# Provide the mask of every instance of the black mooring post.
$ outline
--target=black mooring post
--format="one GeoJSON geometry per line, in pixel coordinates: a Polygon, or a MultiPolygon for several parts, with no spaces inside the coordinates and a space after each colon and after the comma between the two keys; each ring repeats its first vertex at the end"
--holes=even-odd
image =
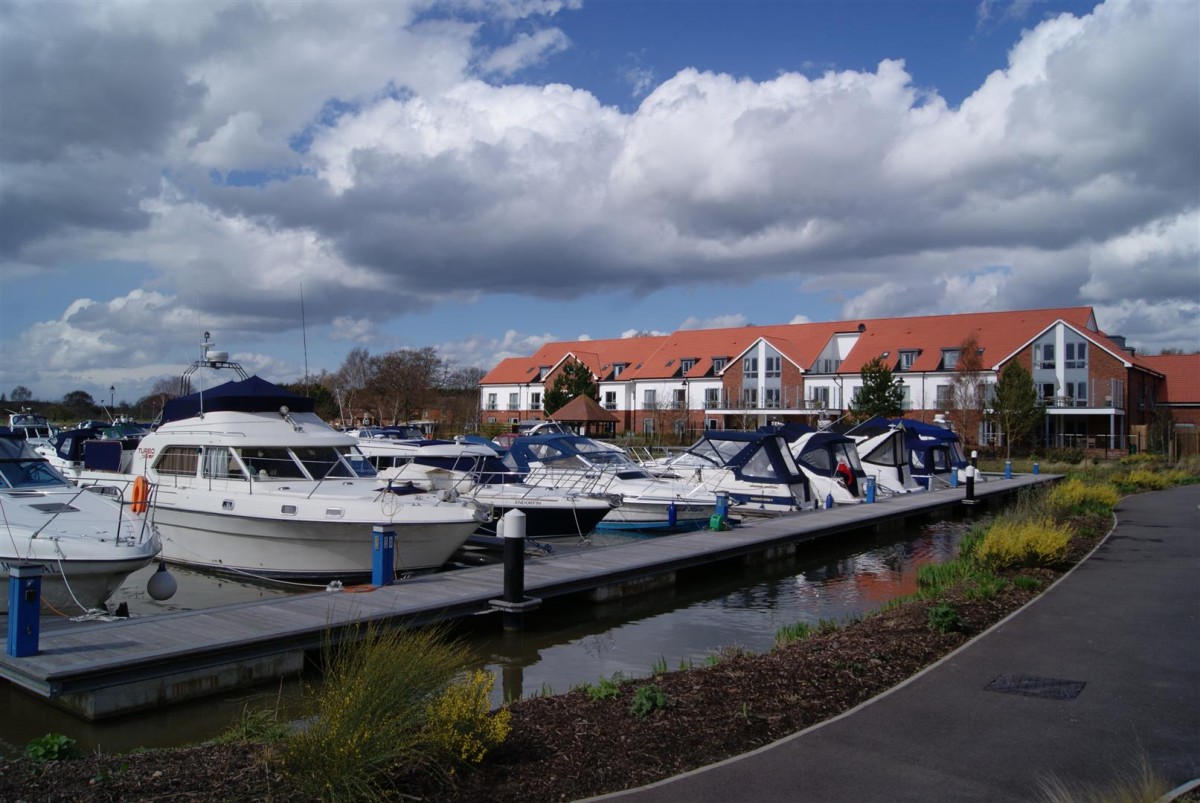
{"type": "Polygon", "coordinates": [[[524,568],[526,524],[524,513],[517,509],[513,509],[504,514],[499,523],[498,533],[503,539],[504,590],[502,599],[489,600],[491,607],[502,611],[502,623],[505,630],[520,630],[523,626],[523,612],[535,609],[541,605],[540,599],[526,597],[524,591],[524,568]]]}

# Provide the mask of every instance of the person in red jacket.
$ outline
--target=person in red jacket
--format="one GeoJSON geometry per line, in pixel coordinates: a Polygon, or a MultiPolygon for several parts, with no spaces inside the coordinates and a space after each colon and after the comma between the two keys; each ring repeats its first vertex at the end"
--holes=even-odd
{"type": "Polygon", "coordinates": [[[852,469],[843,461],[839,461],[835,471],[837,475],[841,478],[846,487],[854,496],[858,496],[857,484],[855,475],[852,469]]]}

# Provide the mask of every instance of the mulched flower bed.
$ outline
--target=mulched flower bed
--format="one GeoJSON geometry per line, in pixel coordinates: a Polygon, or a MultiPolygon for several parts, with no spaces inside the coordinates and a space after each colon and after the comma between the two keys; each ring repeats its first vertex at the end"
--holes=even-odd
{"type": "MultiPolygon", "coordinates": [[[[512,702],[512,732],[505,743],[487,755],[483,763],[438,781],[414,782],[411,777],[396,783],[394,799],[422,799],[462,803],[517,801],[524,803],[572,800],[642,785],[752,750],[839,714],[905,680],[1028,602],[1062,573],[1041,568],[1019,572],[1040,582],[1036,591],[1008,585],[994,597],[981,601],[954,590],[938,601],[955,607],[961,622],[951,633],[930,629],[928,601],[914,601],[760,655],[727,652],[715,664],[622,683],[616,696],[593,701],[584,690],[512,702]],[[666,704],[639,718],[629,710],[642,686],[656,686],[666,704]]],[[[204,745],[190,748],[119,755],[90,755],[81,759],[37,764],[24,759],[0,763],[0,801],[256,800],[300,800],[271,762],[269,746],[204,745]]],[[[1079,537],[1067,565],[1073,565],[1092,547],[1093,538],[1079,537]]],[[[1083,532],[1103,532],[1103,522],[1092,522],[1083,532]]]]}

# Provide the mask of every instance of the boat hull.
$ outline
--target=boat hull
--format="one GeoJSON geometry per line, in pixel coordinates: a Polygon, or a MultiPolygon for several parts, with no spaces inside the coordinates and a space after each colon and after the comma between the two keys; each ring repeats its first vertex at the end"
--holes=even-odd
{"type": "Polygon", "coordinates": [[[639,532],[654,534],[663,534],[708,528],[716,506],[684,500],[641,500],[626,498],[597,524],[596,529],[602,531],[639,532]]]}
{"type": "MultiPolygon", "coordinates": [[[[316,581],[338,580],[356,582],[371,578],[373,567],[373,534],[376,524],[362,522],[294,521],[216,514],[159,505],[155,520],[163,539],[163,558],[169,562],[200,570],[275,580],[316,581]]],[[[479,524],[479,520],[458,515],[442,520],[398,524],[381,520],[377,524],[395,529],[394,568],[397,574],[441,567],[462,545],[479,524]]]]}
{"type": "Polygon", "coordinates": [[[71,557],[80,553],[69,544],[60,544],[65,557],[61,557],[49,549],[39,549],[19,560],[9,557],[0,557],[0,579],[4,584],[5,592],[0,598],[0,613],[8,614],[8,592],[9,568],[13,565],[37,566],[41,569],[41,599],[43,612],[74,615],[90,609],[101,608],[131,574],[148,565],[159,553],[159,542],[154,539],[148,539],[141,544],[112,547],[112,556],[71,557]]]}

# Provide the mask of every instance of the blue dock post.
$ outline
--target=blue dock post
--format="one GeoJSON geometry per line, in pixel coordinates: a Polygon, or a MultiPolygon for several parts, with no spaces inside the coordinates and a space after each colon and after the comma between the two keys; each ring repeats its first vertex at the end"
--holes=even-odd
{"type": "Polygon", "coordinates": [[[42,567],[35,565],[14,565],[9,568],[7,654],[13,657],[37,656],[39,649],[40,623],[40,599],[42,567]]]}
{"type": "Polygon", "coordinates": [[[523,612],[540,607],[541,599],[524,596],[524,559],[526,539],[526,515],[518,509],[511,509],[501,517],[498,527],[498,534],[503,538],[503,598],[488,601],[491,606],[502,611],[502,625],[504,630],[513,631],[523,629],[523,612]]]}
{"type": "Polygon", "coordinates": [[[670,528],[675,528],[677,524],[677,510],[675,502],[673,500],[668,506],[668,524],[670,528]]]}
{"type": "Polygon", "coordinates": [[[831,493],[827,493],[824,504],[824,510],[832,509],[834,505],[833,498],[831,493]]]}
{"type": "Polygon", "coordinates": [[[1040,473],[1039,468],[1039,464],[1037,461],[1033,461],[1032,472],[1034,475],[1038,475],[1040,473]]]}
{"type": "Polygon", "coordinates": [[[950,474],[950,488],[958,488],[958,469],[952,467],[950,474]]]}
{"type": "Polygon", "coordinates": [[[372,584],[376,586],[384,586],[392,584],[395,578],[394,550],[395,546],[395,532],[393,527],[389,525],[374,525],[372,543],[372,584]]]}
{"type": "Polygon", "coordinates": [[[1011,460],[1006,460],[1005,464],[1004,479],[1012,479],[1012,465],[1011,460]]]}
{"type": "Polygon", "coordinates": [[[866,480],[866,503],[870,504],[876,501],[876,477],[868,477],[866,480]]]}

